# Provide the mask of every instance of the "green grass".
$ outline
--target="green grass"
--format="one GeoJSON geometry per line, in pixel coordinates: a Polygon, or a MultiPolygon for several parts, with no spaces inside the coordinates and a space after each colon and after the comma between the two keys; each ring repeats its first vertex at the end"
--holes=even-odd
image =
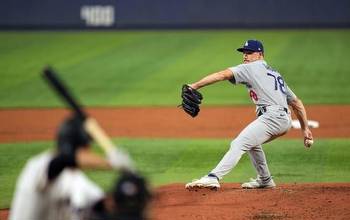
{"type": "MultiPolygon", "coordinates": [[[[228,148],[230,140],[221,139],[203,139],[199,140],[181,139],[119,139],[114,142],[121,144],[119,145],[128,150],[136,162],[138,168],[149,180],[152,186],[156,186],[169,183],[180,182],[184,183],[194,178],[200,177],[212,169],[219,161],[228,148]]],[[[294,182],[350,182],[350,152],[348,148],[349,139],[319,139],[311,149],[305,149],[300,140],[295,140],[279,139],[264,146],[271,171],[274,176],[277,183],[294,182]]],[[[17,176],[28,158],[48,148],[53,143],[45,142],[38,142],[34,143],[22,143],[0,144],[0,208],[9,207],[17,176]]],[[[249,158],[245,155],[234,170],[224,178],[223,182],[242,182],[250,178],[255,176],[255,172],[250,163],[249,158]]],[[[88,176],[106,190],[110,189],[116,176],[116,172],[106,171],[87,171],[88,176]]],[[[99,149],[94,146],[94,150],[100,153],[99,149]]]]}
{"type": "MultiPolygon", "coordinates": [[[[144,31],[92,32],[0,32],[0,107],[53,107],[62,105],[54,93],[50,91],[39,75],[45,65],[52,65],[62,74],[62,78],[66,81],[85,105],[92,106],[174,106],[180,102],[179,93],[182,84],[195,81],[209,73],[241,63],[241,55],[234,50],[249,38],[261,39],[265,44],[266,60],[283,74],[290,87],[308,104],[349,104],[350,100],[343,97],[350,97],[350,64],[347,60],[349,48],[350,30],[223,30],[221,31],[144,31]]],[[[229,83],[222,83],[203,89],[206,105],[249,104],[250,100],[243,86],[233,89],[229,83]]]]}

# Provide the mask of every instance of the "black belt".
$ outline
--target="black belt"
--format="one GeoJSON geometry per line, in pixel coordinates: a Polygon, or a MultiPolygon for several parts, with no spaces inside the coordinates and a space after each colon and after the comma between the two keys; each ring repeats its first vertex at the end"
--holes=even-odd
{"type": "MultiPolygon", "coordinates": [[[[263,107],[259,107],[259,111],[257,115],[258,117],[264,114],[267,110],[266,106],[261,106],[263,107]]],[[[283,107],[283,112],[284,110],[287,114],[288,112],[288,108],[283,107]]]]}

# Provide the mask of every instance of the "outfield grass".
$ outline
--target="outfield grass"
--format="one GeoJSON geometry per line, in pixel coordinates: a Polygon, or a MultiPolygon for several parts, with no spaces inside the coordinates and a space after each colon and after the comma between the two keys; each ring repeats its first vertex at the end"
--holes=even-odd
{"type": "MultiPolygon", "coordinates": [[[[135,160],[139,169],[149,180],[153,186],[176,182],[186,182],[204,175],[214,167],[226,151],[230,141],[221,139],[216,140],[210,139],[193,140],[181,139],[119,139],[114,142],[120,143],[123,148],[127,149],[135,160]]],[[[300,140],[295,140],[279,139],[264,146],[271,170],[277,183],[294,182],[350,182],[350,152],[348,149],[348,140],[342,139],[319,139],[311,149],[305,149],[300,140]]],[[[38,142],[36,143],[24,143],[0,144],[0,208],[9,207],[17,176],[25,163],[26,159],[46,149],[52,144],[48,142],[38,142]]],[[[250,163],[248,158],[245,154],[236,168],[224,178],[223,182],[242,182],[250,178],[255,176],[255,172],[250,163]]],[[[106,190],[110,189],[117,174],[110,171],[87,171],[88,176],[95,181],[106,190]]],[[[99,149],[95,148],[93,149],[100,153],[99,149]]]]}
{"type": "MultiPolygon", "coordinates": [[[[42,107],[63,106],[60,102],[44,83],[39,74],[45,65],[53,65],[62,75],[85,105],[92,106],[173,106],[179,103],[179,91],[183,83],[189,83],[209,73],[241,63],[241,55],[233,50],[249,38],[261,39],[265,44],[266,60],[281,72],[291,88],[308,104],[349,104],[350,90],[348,83],[350,79],[350,64],[347,60],[349,48],[350,30],[250,30],[223,30],[221,31],[144,31],[92,32],[0,32],[0,107],[42,107]]],[[[243,86],[233,90],[229,83],[222,83],[203,90],[206,105],[248,104],[250,101],[243,86]]]]}

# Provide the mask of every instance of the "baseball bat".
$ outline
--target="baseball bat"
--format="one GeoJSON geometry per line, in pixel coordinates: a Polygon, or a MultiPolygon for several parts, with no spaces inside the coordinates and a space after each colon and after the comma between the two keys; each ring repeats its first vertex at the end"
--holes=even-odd
{"type": "Polygon", "coordinates": [[[43,73],[45,78],[47,81],[53,88],[57,93],[68,105],[73,111],[75,113],[84,120],[87,116],[85,112],[83,112],[82,107],[78,104],[77,100],[73,97],[72,93],[68,90],[67,86],[60,80],[55,72],[49,67],[45,68],[43,73]]]}
{"type": "Polygon", "coordinates": [[[88,116],[86,112],[84,112],[83,108],[79,105],[77,101],[66,85],[59,78],[55,71],[48,67],[43,70],[43,76],[52,87],[63,100],[73,111],[76,114],[84,121],[84,126],[87,131],[92,137],[101,147],[107,155],[115,146],[109,137],[104,131],[101,127],[96,120],[88,116]]]}

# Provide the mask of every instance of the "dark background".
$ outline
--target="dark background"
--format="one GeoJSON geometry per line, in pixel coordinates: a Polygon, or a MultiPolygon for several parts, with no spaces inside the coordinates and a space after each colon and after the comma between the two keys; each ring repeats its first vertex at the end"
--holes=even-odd
{"type": "Polygon", "coordinates": [[[30,29],[75,28],[83,29],[88,28],[126,29],[133,28],[244,28],[295,28],[324,27],[329,28],[350,27],[350,0],[344,0],[248,0],[153,0],[2,0],[0,10],[0,29],[17,29],[26,28],[30,29]],[[91,25],[80,15],[84,6],[91,7],[108,6],[114,12],[109,18],[111,22],[104,24],[99,23],[91,25]]]}

